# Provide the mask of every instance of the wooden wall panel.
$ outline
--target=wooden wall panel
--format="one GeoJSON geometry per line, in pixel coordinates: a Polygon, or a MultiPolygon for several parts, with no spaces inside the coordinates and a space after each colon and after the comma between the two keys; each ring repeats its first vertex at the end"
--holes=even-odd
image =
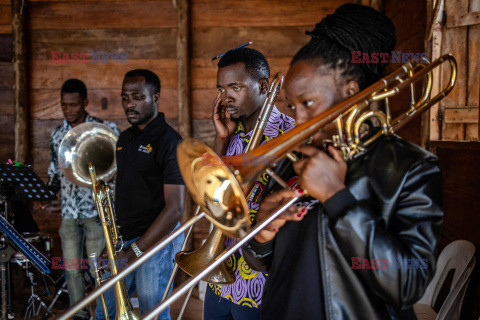
{"type": "MultiPolygon", "coordinates": [[[[466,36],[467,32],[466,28],[452,28],[444,30],[443,47],[443,52],[449,52],[454,55],[457,61],[457,81],[455,86],[448,96],[447,96],[440,102],[443,109],[448,107],[453,108],[466,106],[466,84],[467,67],[466,36]]],[[[452,124],[442,123],[442,140],[464,140],[465,134],[465,124],[452,124]]],[[[445,68],[444,77],[447,77],[450,71],[445,68]]]]}
{"type": "Polygon", "coordinates": [[[0,144],[5,145],[14,145],[15,140],[15,136],[13,135],[14,129],[14,125],[13,121],[12,116],[8,116],[0,115],[0,144]]]}
{"type": "Polygon", "coordinates": [[[50,60],[32,60],[30,66],[30,89],[60,89],[66,79],[77,77],[86,83],[87,89],[94,88],[111,88],[120,90],[125,73],[132,69],[141,68],[146,68],[156,73],[161,79],[162,88],[176,88],[177,77],[176,70],[176,61],[172,59],[157,59],[153,60],[130,60],[125,63],[118,62],[102,63],[98,63],[90,61],[85,63],[78,62],[72,63],[55,62],[50,60]]]}
{"type": "Polygon", "coordinates": [[[286,0],[275,0],[271,1],[255,0],[246,1],[240,0],[219,1],[213,0],[194,0],[192,6],[192,27],[216,27],[220,26],[225,27],[262,26],[295,26],[312,25],[318,22],[329,13],[342,4],[354,1],[338,0],[306,1],[286,0]]]}
{"type": "MultiPolygon", "coordinates": [[[[448,145],[444,145],[440,142],[436,150],[440,160],[443,182],[443,200],[445,216],[441,233],[441,249],[454,240],[463,239],[468,240],[475,244],[477,250],[476,257],[479,262],[480,254],[478,250],[480,246],[480,234],[478,228],[480,224],[480,200],[478,196],[480,192],[480,172],[477,168],[480,157],[480,148],[478,143],[472,143],[452,142],[448,145]]],[[[480,314],[480,306],[478,302],[480,299],[480,266],[478,262],[472,274],[471,281],[464,299],[461,319],[468,320],[477,320],[480,314]]]]}
{"type": "Polygon", "coordinates": [[[0,34],[0,61],[11,62],[13,55],[13,39],[12,34],[0,34]]]}
{"type": "Polygon", "coordinates": [[[0,115],[7,116],[12,116],[14,115],[14,111],[12,107],[14,98],[13,95],[13,90],[10,88],[0,88],[0,115]]]}
{"type": "Polygon", "coordinates": [[[0,76],[1,74],[0,81],[0,88],[13,88],[13,66],[11,62],[0,62],[0,76]]]}
{"type": "Polygon", "coordinates": [[[164,59],[175,59],[175,51],[176,29],[128,29],[97,29],[65,30],[50,29],[48,30],[31,30],[30,55],[30,59],[39,60],[52,60],[52,51],[70,52],[68,53],[97,51],[108,52],[125,52],[128,56],[128,60],[134,60],[145,59],[152,60],[161,58],[164,59]]]}
{"type": "Polygon", "coordinates": [[[29,19],[31,29],[56,29],[60,30],[69,29],[108,29],[139,28],[176,28],[176,15],[171,1],[167,0],[159,1],[145,1],[141,2],[129,1],[121,1],[117,2],[113,1],[80,2],[51,2],[47,1],[39,2],[33,2],[29,4],[29,11],[31,15],[29,19]]]}
{"type": "Polygon", "coordinates": [[[14,160],[14,149],[15,145],[14,134],[14,115],[13,74],[13,67],[12,63],[13,51],[12,29],[11,22],[11,4],[10,0],[1,0],[0,3],[0,85],[0,163],[5,163],[9,158],[14,160]]]}
{"type": "MultiPolygon", "coordinates": [[[[467,50],[468,54],[468,70],[467,81],[468,85],[467,90],[467,106],[471,106],[477,108],[477,113],[480,106],[480,63],[479,59],[480,55],[480,23],[469,26],[467,30],[468,36],[468,46],[467,50]]],[[[477,118],[477,124],[466,124],[466,133],[465,140],[470,141],[480,141],[480,118],[477,118]]],[[[476,0],[470,0],[469,11],[472,12],[480,12],[480,1],[476,0]]]]}
{"type": "MultiPolygon", "coordinates": [[[[0,62],[0,86],[0,163],[4,163],[9,159],[14,159],[15,157],[14,118],[14,103],[13,84],[13,67],[11,62],[0,62]]],[[[6,46],[4,47],[0,47],[0,52],[3,52],[4,57],[10,54],[10,61],[11,59],[11,47],[6,46]]]]}
{"type": "Polygon", "coordinates": [[[192,37],[192,44],[195,53],[195,57],[207,59],[215,66],[217,61],[211,61],[211,58],[219,54],[246,42],[251,41],[254,43],[251,45],[261,52],[269,59],[276,57],[292,57],[300,47],[304,45],[310,39],[305,35],[305,31],[313,29],[314,23],[310,25],[306,24],[299,27],[283,27],[285,26],[273,27],[269,26],[263,27],[232,27],[228,28],[222,27],[201,27],[195,28],[192,37]]]}
{"type": "Polygon", "coordinates": [[[0,34],[11,34],[12,30],[12,29],[11,20],[12,22],[11,13],[11,8],[10,3],[3,3],[1,4],[0,5],[0,34]]]}

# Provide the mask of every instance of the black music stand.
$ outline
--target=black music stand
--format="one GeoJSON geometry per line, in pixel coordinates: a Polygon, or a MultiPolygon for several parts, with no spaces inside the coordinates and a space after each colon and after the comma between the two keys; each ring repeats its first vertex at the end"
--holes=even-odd
{"type": "Polygon", "coordinates": [[[0,164],[0,198],[7,197],[5,200],[43,201],[56,199],[55,195],[51,193],[47,187],[43,182],[33,171],[31,167],[27,166],[16,166],[4,164],[0,164]]]}
{"type": "MultiPolygon", "coordinates": [[[[8,222],[8,201],[18,200],[29,201],[39,201],[52,200],[56,198],[43,182],[33,171],[31,167],[27,166],[21,166],[5,164],[0,164],[0,201],[4,202],[5,207],[4,216],[8,222]]],[[[12,289],[10,283],[10,260],[12,253],[16,252],[6,240],[0,246],[0,274],[2,282],[1,287],[2,296],[7,297],[7,299],[3,300],[1,306],[1,319],[13,319],[12,294],[12,289]]]]}

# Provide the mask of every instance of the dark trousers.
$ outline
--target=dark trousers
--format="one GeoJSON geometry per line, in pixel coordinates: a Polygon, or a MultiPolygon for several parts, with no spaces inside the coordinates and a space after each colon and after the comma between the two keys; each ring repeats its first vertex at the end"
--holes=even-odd
{"type": "Polygon", "coordinates": [[[207,287],[204,305],[204,320],[260,320],[260,308],[253,308],[246,306],[241,306],[234,303],[222,297],[217,295],[208,287],[207,287]]]}

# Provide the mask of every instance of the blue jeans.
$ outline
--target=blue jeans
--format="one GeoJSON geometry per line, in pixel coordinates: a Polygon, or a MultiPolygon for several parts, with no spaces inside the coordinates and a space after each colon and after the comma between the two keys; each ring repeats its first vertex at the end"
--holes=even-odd
{"type": "MultiPolygon", "coordinates": [[[[69,294],[70,306],[72,306],[85,297],[85,291],[84,276],[81,263],[78,264],[78,267],[69,268],[68,265],[71,264],[73,259],[83,259],[83,243],[85,236],[85,246],[87,254],[96,253],[100,256],[105,244],[103,232],[98,216],[93,218],[75,219],[62,219],[61,225],[59,232],[61,238],[61,242],[64,262],[68,293],[69,294]]],[[[83,318],[89,318],[88,312],[84,309],[75,315],[83,318]]],[[[90,273],[93,278],[94,274],[93,268],[90,268],[90,273]]]]}
{"type": "Polygon", "coordinates": [[[220,296],[215,294],[212,289],[207,286],[204,304],[204,320],[260,320],[261,316],[260,308],[253,308],[246,306],[241,306],[230,301],[220,296]]]}
{"type": "MultiPolygon", "coordinates": [[[[180,250],[184,240],[184,235],[182,234],[155,255],[149,259],[134,271],[125,277],[125,286],[130,298],[136,290],[141,314],[145,314],[155,307],[161,300],[175,263],[174,258],[176,253],[180,250]]],[[[115,319],[115,298],[113,289],[109,289],[104,295],[109,315],[109,319],[115,319]]],[[[96,319],[101,320],[105,319],[102,303],[101,299],[97,299],[96,310],[96,319]]],[[[164,320],[170,320],[170,309],[168,308],[160,314],[159,319],[164,320]]],[[[139,238],[137,238],[123,242],[127,248],[139,238]]],[[[110,272],[106,272],[103,278],[110,277],[110,272]]]]}

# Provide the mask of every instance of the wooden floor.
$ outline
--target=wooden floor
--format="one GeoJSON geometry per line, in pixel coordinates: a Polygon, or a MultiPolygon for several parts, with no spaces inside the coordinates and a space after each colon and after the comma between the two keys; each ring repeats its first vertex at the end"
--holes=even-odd
{"type": "MultiPolygon", "coordinates": [[[[203,302],[198,297],[198,291],[196,288],[193,292],[192,297],[189,302],[186,310],[182,318],[184,320],[201,320],[203,317],[203,302]]],[[[183,303],[184,299],[179,299],[172,305],[170,313],[172,320],[176,320],[179,313],[183,303]]]]}

